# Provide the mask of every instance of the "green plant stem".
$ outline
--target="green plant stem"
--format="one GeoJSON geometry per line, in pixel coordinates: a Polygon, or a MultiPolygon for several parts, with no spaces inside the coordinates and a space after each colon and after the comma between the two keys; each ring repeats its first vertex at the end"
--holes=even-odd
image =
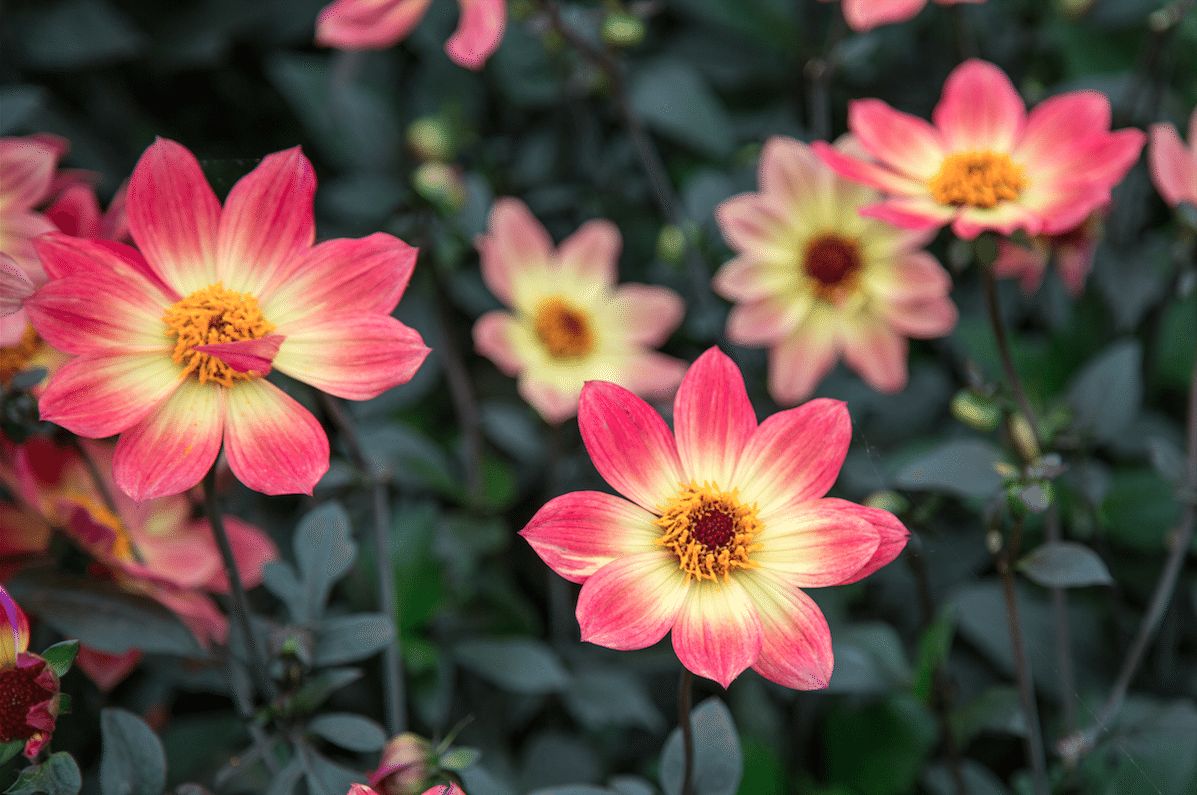
{"type": "Polygon", "coordinates": [[[1002,318],[995,277],[990,263],[982,263],[981,274],[987,309],[1002,367],[1010,389],[1020,410],[1031,429],[1037,446],[1041,449],[1043,441],[1036,415],[1031,405],[1012,358],[1008,340],[1002,318]]]}
{"type": "Polygon", "coordinates": [[[682,784],[680,795],[692,795],[694,748],[691,717],[692,705],[693,673],[683,666],[679,684],[678,704],[679,726],[681,730],[683,743],[683,769],[682,784]]]}
{"type": "Polygon", "coordinates": [[[216,489],[216,466],[215,462],[203,478],[204,507],[213,535],[221,555],[226,575],[230,585],[230,599],[234,622],[238,627],[245,645],[249,663],[257,682],[260,693],[267,702],[272,702],[277,697],[277,690],[268,673],[265,662],[258,647],[250,619],[251,613],[236,560],[229,540],[217,502],[216,489]]]}

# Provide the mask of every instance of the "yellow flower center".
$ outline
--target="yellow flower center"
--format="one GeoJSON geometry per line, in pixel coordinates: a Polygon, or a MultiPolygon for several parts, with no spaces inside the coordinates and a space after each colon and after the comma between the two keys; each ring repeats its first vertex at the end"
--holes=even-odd
{"type": "Polygon", "coordinates": [[[986,209],[994,207],[1002,200],[1016,201],[1027,184],[1023,167],[1016,164],[1005,154],[988,151],[954,153],[945,159],[939,171],[929,182],[930,191],[937,202],[942,205],[967,205],[986,209]]]}
{"type": "Polygon", "coordinates": [[[756,504],[746,505],[739,500],[738,491],[725,492],[709,482],[699,485],[691,481],[689,485],[681,484],[678,493],[667,500],[667,505],[654,524],[662,529],[662,536],[655,541],[677,555],[680,568],[686,572],[686,583],[692,579],[729,580],[731,571],[740,568],[755,568],[759,566],[750,555],[762,545],[752,543],[755,535],[761,531],[756,504]]]}
{"type": "Polygon", "coordinates": [[[229,291],[219,282],[195,292],[170,306],[163,317],[168,335],[177,336],[172,358],[175,362],[184,365],[180,378],[196,372],[201,384],[211,380],[230,388],[235,379],[248,380],[252,374],[237,371],[216,357],[192,349],[200,345],[258,339],[270,333],[276,327],[265,319],[253,294],[229,291]]]}
{"type": "Polygon", "coordinates": [[[19,342],[10,346],[0,347],[0,383],[7,384],[12,377],[22,370],[28,361],[35,355],[42,345],[42,341],[31,324],[28,324],[19,342]]]}
{"type": "Polygon", "coordinates": [[[558,295],[540,302],[533,321],[533,328],[536,335],[554,359],[574,359],[583,357],[591,353],[595,347],[595,340],[589,317],[585,311],[574,306],[558,295]]]}
{"type": "Polygon", "coordinates": [[[861,268],[861,258],[857,243],[833,233],[823,235],[814,239],[808,244],[803,256],[802,265],[805,274],[815,281],[815,291],[819,298],[828,299],[855,287],[861,268]]]}
{"type": "Polygon", "coordinates": [[[134,546],[121,520],[107,506],[88,496],[75,492],[65,495],[66,501],[74,504],[85,511],[94,523],[110,531],[111,535],[97,531],[94,536],[83,538],[84,543],[90,547],[97,548],[104,554],[119,561],[128,562],[134,561],[141,562],[141,558],[134,546]]]}

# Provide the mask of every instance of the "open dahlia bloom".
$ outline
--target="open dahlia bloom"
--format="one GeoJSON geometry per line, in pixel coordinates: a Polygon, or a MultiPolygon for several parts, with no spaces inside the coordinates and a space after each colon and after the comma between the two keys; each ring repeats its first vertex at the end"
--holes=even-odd
{"type": "Polygon", "coordinates": [[[611,381],[649,398],[665,398],[673,393],[685,370],[685,362],[649,349],[661,345],[682,320],[685,304],[675,292],[664,287],[631,283],[616,286],[621,236],[613,223],[600,219],[587,222],[555,249],[547,232],[520,200],[500,197],[491,211],[488,233],[476,239],[483,279],[491,292],[514,311],[493,310],[476,322],[473,332],[476,350],[493,361],[506,374],[519,377],[519,394],[550,423],[559,423],[576,414],[583,383],[592,380],[611,381]]]}
{"type": "MultiPolygon", "coordinates": [[[[903,22],[914,18],[926,4],[927,0],[842,0],[842,11],[845,21],[852,30],[858,32],[868,31],[878,26],[903,22]]],[[[959,3],[979,3],[985,0],[934,0],[941,5],[951,5],[959,3]]]]}
{"type": "Polygon", "coordinates": [[[60,702],[58,675],[41,656],[28,652],[29,636],[29,623],[24,613],[4,588],[0,585],[0,695],[0,745],[24,740],[24,754],[30,761],[34,761],[53,733],[60,702]]]}
{"type": "Polygon", "coordinates": [[[10,137],[0,138],[0,252],[11,256],[34,283],[40,285],[46,278],[31,241],[39,235],[54,230],[54,225],[46,215],[33,209],[51,200],[54,191],[58,162],[68,148],[67,140],[51,135],[37,135],[20,138],[10,137]]]}
{"type": "Polygon", "coordinates": [[[1158,123],[1150,126],[1149,162],[1152,179],[1160,194],[1170,206],[1174,207],[1183,201],[1197,206],[1197,109],[1194,109],[1189,119],[1187,135],[1188,147],[1182,142],[1175,126],[1170,123],[1158,123]]]}
{"type": "Polygon", "coordinates": [[[1092,269],[1094,255],[1103,235],[1104,219],[1108,208],[1102,206],[1076,227],[1059,234],[1034,236],[1025,244],[1006,238],[999,242],[998,255],[993,264],[993,274],[999,278],[1018,278],[1022,293],[1029,295],[1035,292],[1042,282],[1048,263],[1054,259],[1061,282],[1070,294],[1077,297],[1082,292],[1088,275],[1092,269]]]}
{"type": "Polygon", "coordinates": [[[130,232],[140,251],[118,243],[51,234],[38,239],[38,251],[52,280],[25,303],[37,331],[51,346],[76,356],[53,376],[39,402],[41,416],[87,438],[120,435],[112,468],[117,486],[137,501],[179,493],[197,484],[216,459],[222,444],[233,473],[250,488],[270,494],[309,493],[328,467],[328,438],[317,420],[297,402],[263,377],[273,368],[331,394],[350,399],[368,399],[410,379],[428,352],[418,333],[390,316],[410,279],[417,251],[395,237],[380,233],[358,240],[334,239],[313,246],[315,175],[298,147],[270,155],[233,186],[222,208],[190,150],[161,138],[142,155],[129,182],[127,211],[130,232]]]}
{"type": "Polygon", "coordinates": [[[600,475],[623,497],[597,492],[575,492],[557,497],[540,509],[521,533],[555,572],[582,585],[576,612],[583,640],[619,650],[652,646],[672,630],[673,647],[685,668],[726,686],[748,667],[784,686],[801,689],[826,688],[833,668],[830,632],[823,614],[802,589],[855,582],[893,560],[905,545],[908,533],[891,513],[824,496],[836,479],[850,442],[851,424],[845,404],[824,398],[772,415],[759,425],[738,367],[715,347],[690,366],[674,399],[674,432],[645,402],[614,383],[588,382],[582,394],[578,419],[583,441],[600,475]]]}
{"type": "Polygon", "coordinates": [[[812,145],[818,155],[841,175],[886,191],[887,199],[863,208],[862,213],[909,229],[937,229],[950,223],[957,236],[970,240],[986,229],[1008,235],[1020,228],[1030,235],[1062,233],[1079,225],[1092,211],[1110,200],[1110,191],[1137,160],[1146,136],[1136,128],[1110,132],[1111,110],[1107,97],[1095,91],[1068,92],[1047,99],[1027,114],[1024,103],[1005,74],[995,65],[972,58],[954,69],[945,82],[943,94],[932,115],[933,124],[897,110],[878,99],[853,100],[848,106],[848,125],[867,154],[868,158],[850,156],[820,141],[812,145]]]}
{"type": "MultiPolygon", "coordinates": [[[[767,140],[759,162],[759,191],[730,198],[716,207],[716,217],[724,236],[738,256],[717,271],[713,283],[717,292],[736,303],[728,316],[727,335],[736,344],[769,347],[769,392],[777,402],[791,405],[807,398],[841,355],[874,389],[890,393],[904,388],[907,378],[908,337],[929,338],[947,336],[955,326],[958,312],[948,296],[952,281],[933,256],[922,249],[934,232],[903,230],[883,221],[859,216],[859,208],[881,197],[874,189],[838,176],[803,143],[783,136],[767,140]]],[[[846,151],[854,146],[850,139],[839,144],[846,151]]]]}
{"type": "MultiPolygon", "coordinates": [[[[319,13],[316,24],[316,44],[344,50],[376,50],[389,48],[409,35],[428,10],[432,0],[336,0],[319,13]]],[[[445,50],[454,63],[472,69],[479,70],[498,47],[503,35],[506,17],[506,0],[458,0],[461,14],[457,30],[446,43],[445,50]]]]}

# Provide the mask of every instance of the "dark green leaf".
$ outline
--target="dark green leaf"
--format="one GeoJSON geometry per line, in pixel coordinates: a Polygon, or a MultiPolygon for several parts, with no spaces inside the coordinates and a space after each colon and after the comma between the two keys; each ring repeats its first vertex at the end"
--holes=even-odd
{"type": "MultiPolygon", "coordinates": [[[[965,791],[971,795],[1008,795],[1009,791],[999,778],[988,768],[970,759],[959,760],[960,774],[965,786],[965,791]]],[[[959,791],[950,768],[944,764],[936,764],[929,767],[923,778],[924,783],[929,791],[930,795],[958,795],[959,791]]]]}
{"type": "Polygon", "coordinates": [[[293,537],[293,550],[305,590],[304,613],[303,620],[314,620],[323,615],[324,607],[333,584],[348,571],[356,558],[357,546],[350,536],[349,518],[339,503],[332,501],[324,504],[310,512],[300,520],[293,537]]]}
{"type": "Polygon", "coordinates": [[[269,787],[264,795],[292,795],[304,773],[303,759],[295,754],[286,766],[272,777],[269,787]]]}
{"type": "Polygon", "coordinates": [[[47,13],[34,16],[25,30],[22,41],[29,61],[37,67],[51,69],[77,69],[137,56],[145,44],[145,36],[130,24],[128,19],[104,0],[68,0],[54,5],[47,13]]]}
{"type": "Polygon", "coordinates": [[[532,790],[528,795],[612,795],[611,791],[598,786],[586,784],[574,784],[566,785],[545,787],[532,790]]]}
{"type": "Polygon", "coordinates": [[[52,755],[44,762],[38,765],[32,765],[22,770],[16,782],[5,791],[6,795],[76,795],[82,787],[82,781],[79,769],[73,757],[67,752],[59,752],[52,755]]]}
{"type": "Polygon", "coordinates": [[[1159,437],[1150,437],[1145,441],[1149,457],[1154,468],[1164,481],[1175,487],[1181,486],[1185,478],[1186,464],[1185,454],[1176,444],[1167,439],[1159,437]]]}
{"type": "Polygon", "coordinates": [[[896,687],[904,687],[910,682],[911,672],[898,633],[888,624],[878,622],[849,626],[833,635],[833,649],[835,664],[828,690],[835,692],[872,693],[887,692],[896,687]]]}
{"type": "Polygon", "coordinates": [[[373,721],[352,713],[325,713],[314,717],[307,726],[312,732],[334,744],[353,751],[366,752],[379,750],[387,743],[387,735],[383,728],[373,721]]]}
{"type": "Polygon", "coordinates": [[[861,795],[901,795],[910,791],[937,740],[938,726],[933,714],[910,695],[899,693],[890,696],[882,701],[857,709],[842,705],[829,714],[826,725],[826,740],[828,775],[831,780],[848,786],[861,795]]]}
{"type": "Polygon", "coordinates": [[[1097,749],[1085,759],[1081,767],[1082,776],[1088,785],[1086,791],[1108,795],[1138,795],[1142,793],[1188,793],[1197,765],[1197,708],[1191,700],[1180,700],[1169,703],[1153,703],[1143,699],[1130,698],[1123,708],[1117,727],[1097,749]]]}
{"type": "Polygon", "coordinates": [[[382,614],[358,614],[327,620],[314,628],[315,645],[313,663],[316,667],[334,665],[359,660],[372,655],[392,642],[394,634],[391,622],[382,614]]]}
{"type": "Polygon", "coordinates": [[[948,604],[941,608],[935,619],[924,633],[920,641],[918,665],[912,688],[913,695],[926,705],[930,703],[934,671],[943,665],[947,658],[951,647],[955,627],[953,606],[948,604]]]}
{"type": "Polygon", "coordinates": [[[491,400],[480,402],[479,411],[483,429],[489,439],[505,452],[522,461],[533,463],[541,462],[545,454],[546,444],[543,427],[527,404],[510,401],[491,400]]]}
{"type": "Polygon", "coordinates": [[[723,106],[707,85],[704,79],[691,65],[684,61],[663,58],[643,68],[633,75],[630,96],[631,105],[648,126],[656,131],[700,152],[716,158],[727,157],[735,144],[732,126],[723,106]]]}
{"type": "Polygon", "coordinates": [[[325,793],[329,795],[343,795],[349,791],[353,783],[366,783],[365,773],[347,768],[331,761],[309,747],[305,747],[300,753],[306,753],[308,757],[307,780],[309,792],[314,794],[325,793]]]}
{"type": "Polygon", "coordinates": [[[130,712],[115,708],[104,708],[101,713],[102,751],[100,766],[100,782],[104,795],[160,795],[166,783],[166,760],[162,744],[153,731],[142,719],[130,712]]]}
{"type": "Polygon", "coordinates": [[[462,489],[445,453],[436,443],[415,429],[403,424],[393,422],[380,426],[363,428],[361,435],[363,448],[372,470],[390,478],[398,485],[406,489],[431,492],[448,496],[459,496],[462,489]]]}
{"type": "Polygon", "coordinates": [[[0,745],[0,766],[7,762],[23,750],[25,744],[25,740],[15,740],[0,745]]]}
{"type": "Polygon", "coordinates": [[[79,640],[67,640],[53,645],[46,649],[41,655],[59,677],[64,676],[71,667],[79,651],[79,640]]]}
{"type": "Polygon", "coordinates": [[[293,567],[283,559],[267,562],[263,568],[263,585],[282,602],[287,605],[292,621],[296,623],[301,623],[305,620],[306,612],[306,596],[303,584],[299,580],[293,567]]]}
{"type": "Polygon", "coordinates": [[[1113,580],[1104,562],[1093,550],[1082,544],[1068,541],[1046,542],[1019,561],[1018,567],[1025,575],[1038,584],[1048,587],[1066,588],[1113,584],[1113,580]]]}
{"type": "Polygon", "coordinates": [[[588,728],[597,729],[607,726],[638,726],[652,732],[659,731],[664,725],[664,720],[654,704],[641,679],[629,672],[617,669],[596,671],[586,671],[575,674],[572,685],[564,692],[563,697],[568,708],[577,719],[588,728]]]}
{"type": "Polygon", "coordinates": [[[1002,486],[1002,479],[993,465],[1003,460],[1000,452],[990,444],[979,439],[963,438],[952,440],[908,463],[895,476],[892,483],[899,488],[923,491],[943,491],[963,497],[983,497],[992,494],[1002,486]]]}
{"type": "Polygon", "coordinates": [[[512,692],[530,694],[557,692],[565,689],[570,684],[570,677],[557,655],[544,643],[531,639],[511,638],[510,639],[472,640],[457,644],[452,651],[459,664],[504,689],[512,692]]]}
{"type": "Polygon", "coordinates": [[[355,668],[334,668],[321,671],[309,678],[292,698],[291,703],[292,710],[301,714],[308,714],[315,711],[334,692],[362,677],[362,670],[355,668]]]}
{"type": "MultiPolygon", "coordinates": [[[[692,792],[696,795],[736,795],[743,773],[743,757],[737,731],[729,711],[720,699],[711,696],[694,709],[690,716],[694,749],[692,776],[692,792]]],[[[661,787],[665,795],[680,795],[684,768],[684,752],[681,730],[677,727],[668,737],[662,751],[659,771],[661,787]]]]}
{"type": "Polygon", "coordinates": [[[1075,422],[1076,426],[1090,433],[1099,440],[1106,441],[1115,440],[1137,415],[1142,398],[1143,388],[1141,371],[1142,363],[1141,345],[1136,339],[1118,341],[1087,364],[1073,381],[1068,393],[1068,399],[1076,411],[1075,422]]]}

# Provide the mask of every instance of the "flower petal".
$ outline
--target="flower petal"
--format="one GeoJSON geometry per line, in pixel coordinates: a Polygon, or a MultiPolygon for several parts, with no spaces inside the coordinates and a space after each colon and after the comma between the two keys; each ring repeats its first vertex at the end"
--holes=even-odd
{"type": "Polygon", "coordinates": [[[1092,136],[1109,130],[1111,119],[1110,103],[1105,95],[1095,91],[1073,91],[1050,97],[1031,110],[1023,135],[1011,153],[1013,159],[1026,167],[1031,179],[1055,176],[1068,168],[1061,163],[1071,161],[1077,146],[1092,136]]]}
{"type": "Polygon", "coordinates": [[[578,414],[579,394],[571,389],[565,388],[559,383],[525,374],[518,379],[517,390],[523,400],[535,409],[548,424],[557,425],[578,414]]]}
{"type": "Polygon", "coordinates": [[[619,379],[620,384],[631,391],[646,398],[656,400],[665,400],[673,397],[688,367],[688,362],[653,351],[641,351],[628,356],[624,370],[619,379]]]}
{"type": "Polygon", "coordinates": [[[290,376],[331,394],[354,400],[370,399],[394,386],[409,381],[431,350],[424,345],[418,332],[388,315],[352,312],[332,315],[300,325],[294,324],[277,330],[286,332],[286,339],[274,360],[274,367],[290,376]]]}
{"type": "Polygon", "coordinates": [[[820,608],[785,575],[762,568],[738,572],[738,578],[754,603],[762,626],[763,644],[758,658],[752,668],[766,678],[786,687],[803,690],[823,689],[828,686],[833,671],[833,655],[830,630],[820,608]]]}
{"type": "Polygon", "coordinates": [[[0,192],[3,196],[6,211],[26,210],[47,198],[53,182],[58,161],[66,151],[67,141],[56,136],[0,137],[0,192]]]}
{"type": "Polygon", "coordinates": [[[770,571],[785,572],[797,587],[823,587],[842,583],[859,571],[872,558],[880,543],[879,532],[871,522],[852,512],[843,509],[844,500],[817,499],[761,511],[760,519],[765,528],[753,539],[762,546],[753,556],[754,561],[770,571]]]}
{"type": "Polygon", "coordinates": [[[388,48],[409,35],[426,12],[432,0],[392,0],[386,3],[375,0],[337,0],[321,11],[317,17],[315,42],[320,45],[345,50],[375,50],[388,48]]]}
{"type": "Polygon", "coordinates": [[[833,504],[836,509],[865,521],[877,531],[879,538],[879,544],[876,550],[860,569],[838,584],[846,584],[856,582],[873,573],[894,560],[905,547],[909,537],[909,532],[897,517],[888,511],[872,508],[847,501],[833,498],[820,501],[833,504]]]}
{"type": "Polygon", "coordinates": [[[527,364],[518,347],[513,344],[511,333],[519,323],[511,314],[502,310],[493,310],[484,314],[474,325],[472,333],[476,352],[489,359],[505,374],[514,378],[527,364]]]}
{"type": "Polygon", "coordinates": [[[616,287],[608,303],[608,311],[618,319],[618,332],[624,335],[634,345],[656,347],[665,342],[681,322],[685,311],[685,303],[676,292],[663,286],[628,283],[616,287]]]}
{"type": "Polygon", "coordinates": [[[315,484],[329,468],[329,447],[327,435],[313,416],[295,400],[267,381],[257,378],[236,383],[229,393],[226,410],[225,451],[229,465],[235,475],[249,488],[269,495],[301,493],[310,495],[315,484]]]}
{"type": "Polygon", "coordinates": [[[607,219],[593,219],[585,223],[561,242],[557,252],[557,261],[562,270],[574,275],[578,282],[597,283],[609,289],[615,286],[617,279],[618,263],[622,242],[618,227],[607,219]]]}
{"type": "Polygon", "coordinates": [[[842,0],[842,12],[849,27],[856,32],[864,32],[882,25],[898,23],[914,18],[925,5],[927,0],[842,0]]]}
{"type": "Polygon", "coordinates": [[[27,274],[16,263],[13,259],[6,254],[0,253],[0,316],[5,316],[13,314],[22,308],[23,301],[34,293],[34,285],[27,274]]]}
{"type": "Polygon", "coordinates": [[[884,393],[893,393],[903,390],[907,381],[907,362],[909,345],[907,339],[877,316],[863,315],[845,324],[842,342],[844,361],[854,370],[875,390],[884,393]]]}
{"type": "Polygon", "coordinates": [[[748,397],[742,373],[732,360],[715,346],[702,354],[689,369],[683,379],[674,401],[674,425],[678,453],[685,481],[711,482],[726,490],[734,487],[732,480],[737,462],[757,427],[756,414],[748,397]]]}
{"type": "Polygon", "coordinates": [[[39,399],[40,419],[54,422],[79,435],[91,438],[104,438],[124,431],[142,421],[179,389],[183,382],[179,377],[180,369],[164,352],[132,353],[117,350],[104,353],[86,353],[67,362],[54,374],[39,399]]]}
{"type": "Polygon", "coordinates": [[[737,578],[724,582],[697,582],[692,584],[672,630],[672,644],[682,665],[697,674],[716,681],[725,688],[741,673],[758,660],[763,640],[761,622],[751,598],[737,578]]]}
{"type": "Polygon", "coordinates": [[[495,201],[490,214],[487,234],[476,237],[475,243],[480,255],[480,265],[483,278],[489,290],[508,307],[516,306],[516,297],[521,292],[517,283],[518,278],[531,267],[544,268],[552,256],[553,244],[546,230],[531,213],[523,202],[513,198],[501,197],[495,201]]]}
{"type": "MultiPolygon", "coordinates": [[[[926,193],[914,195],[894,197],[860,207],[858,212],[863,216],[878,219],[903,229],[918,230],[928,230],[941,227],[951,221],[961,213],[958,207],[938,204],[926,193]]],[[[1013,204],[1007,201],[1006,205],[1013,204]]]]}
{"type": "Polygon", "coordinates": [[[196,485],[211,467],[220,450],[225,410],[225,388],[210,384],[200,385],[195,378],[178,380],[177,389],[145,418],[122,433],[117,443],[113,463],[113,477],[117,486],[137,502],[180,493],[196,485]]]}
{"type": "Polygon", "coordinates": [[[241,340],[231,342],[196,345],[192,349],[215,357],[236,371],[242,373],[249,372],[263,377],[270,372],[273,360],[286,337],[278,334],[270,334],[261,338],[241,340]]]}
{"type": "Polygon", "coordinates": [[[661,640],[674,624],[683,606],[689,589],[673,552],[663,551],[641,553],[619,558],[601,567],[585,581],[580,592],[576,611],[583,641],[619,650],[641,649],[652,645],[661,640]]]}
{"type": "MultiPolygon", "coordinates": [[[[251,588],[262,582],[262,571],[265,564],[278,559],[279,551],[269,536],[257,527],[234,516],[224,515],[223,521],[244,587],[251,588]]],[[[231,588],[224,567],[220,566],[204,586],[209,590],[221,593],[228,593],[231,588]]],[[[196,523],[202,527],[204,532],[211,536],[211,529],[206,519],[196,523]]]]}
{"type": "Polygon", "coordinates": [[[44,340],[57,349],[74,354],[107,352],[118,347],[127,352],[157,351],[169,357],[171,345],[163,315],[170,303],[143,282],[115,274],[96,272],[52,280],[25,302],[30,320],[44,340]]]}
{"type": "Polygon", "coordinates": [[[898,111],[883,101],[875,99],[860,99],[849,102],[849,126],[859,143],[871,156],[904,175],[922,180],[928,180],[937,173],[948,151],[941,133],[924,120],[910,114],[898,111]]]}
{"type": "Polygon", "coordinates": [[[786,338],[770,349],[768,357],[768,379],[770,396],[781,405],[794,405],[809,398],[823,378],[833,369],[838,359],[838,350],[834,334],[825,322],[813,321],[805,323],[786,338]]]}
{"type": "Polygon", "coordinates": [[[824,163],[842,177],[897,195],[910,195],[925,192],[924,182],[875,163],[871,163],[844,153],[824,141],[813,141],[811,147],[824,163]]]}
{"type": "Polygon", "coordinates": [[[456,30],[446,43],[445,49],[450,58],[459,65],[476,70],[480,69],[498,47],[503,36],[506,18],[506,0],[458,0],[461,10],[461,16],[456,30]]]}
{"type": "Polygon", "coordinates": [[[946,79],[941,97],[932,114],[933,122],[942,132],[948,151],[956,152],[985,151],[1008,154],[1019,139],[1027,120],[1026,105],[1005,73],[993,64],[976,59],[970,59],[956,67],[946,79]]]}
{"type": "Polygon", "coordinates": [[[581,491],[559,496],[551,500],[538,511],[520,533],[550,568],[563,577],[577,583],[582,583],[600,568],[613,560],[637,553],[661,550],[654,542],[661,536],[661,530],[652,524],[655,516],[623,498],[601,492],[581,491]]]}
{"type": "Polygon", "coordinates": [[[622,387],[606,382],[592,381],[586,383],[581,393],[578,416],[581,435],[592,460],[600,474],[617,491],[648,510],[655,511],[670,496],[676,493],[683,477],[681,465],[673,435],[661,417],[645,401],[622,387]]]}

